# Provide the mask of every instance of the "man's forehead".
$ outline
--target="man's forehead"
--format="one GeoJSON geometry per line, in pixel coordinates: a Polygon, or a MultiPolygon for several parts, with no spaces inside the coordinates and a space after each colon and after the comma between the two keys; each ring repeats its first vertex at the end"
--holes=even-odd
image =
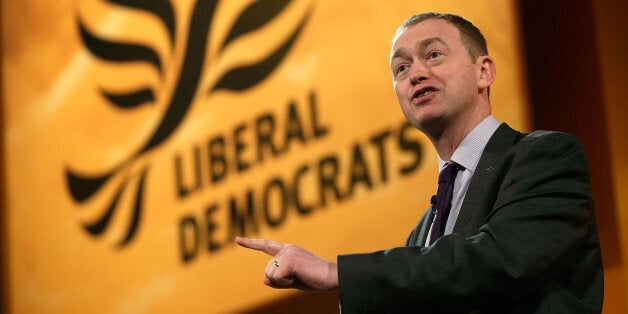
{"type": "Polygon", "coordinates": [[[393,50],[401,42],[409,41],[414,43],[430,38],[441,38],[441,41],[446,42],[445,38],[452,36],[455,38],[459,38],[459,30],[452,24],[444,19],[432,18],[409,26],[394,38],[393,45],[393,50]]]}
{"type": "Polygon", "coordinates": [[[457,42],[462,43],[458,29],[452,24],[446,20],[434,18],[419,22],[408,27],[397,35],[391,48],[390,61],[404,54],[406,49],[411,49],[412,47],[423,46],[423,47],[432,43],[437,42],[448,47],[449,48],[457,42]]]}

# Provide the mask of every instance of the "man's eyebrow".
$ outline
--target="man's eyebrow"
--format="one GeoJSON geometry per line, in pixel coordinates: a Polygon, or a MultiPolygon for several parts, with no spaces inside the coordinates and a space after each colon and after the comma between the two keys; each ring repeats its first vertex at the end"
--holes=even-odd
{"type": "Polygon", "coordinates": [[[397,58],[401,57],[407,54],[404,50],[403,48],[400,48],[396,50],[391,54],[390,60],[391,66],[393,62],[396,58],[397,58]]]}
{"type": "MultiPolygon", "coordinates": [[[[439,37],[432,37],[419,41],[416,45],[416,47],[420,50],[426,49],[429,45],[436,43],[438,43],[444,46],[449,51],[449,47],[444,40],[439,37]]],[[[397,58],[405,56],[407,54],[405,50],[401,47],[396,50],[391,54],[390,60],[391,66],[393,62],[396,58],[397,58]]]]}
{"type": "Polygon", "coordinates": [[[417,44],[417,47],[421,49],[424,49],[430,45],[434,43],[438,43],[444,46],[448,49],[449,49],[449,47],[444,40],[439,37],[430,37],[432,38],[428,38],[421,41],[417,44]]]}

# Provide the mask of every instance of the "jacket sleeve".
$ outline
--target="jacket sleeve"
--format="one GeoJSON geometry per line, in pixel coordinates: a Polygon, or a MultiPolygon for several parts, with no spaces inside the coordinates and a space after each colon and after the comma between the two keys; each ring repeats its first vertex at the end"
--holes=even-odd
{"type": "Polygon", "coordinates": [[[453,312],[461,310],[508,307],[518,303],[545,287],[573,259],[588,233],[592,232],[590,220],[592,213],[588,166],[581,144],[574,138],[566,134],[553,132],[530,136],[513,147],[498,163],[494,170],[497,176],[495,187],[486,193],[497,193],[492,209],[481,209],[488,213],[477,233],[467,237],[457,234],[445,235],[430,247],[410,246],[363,254],[339,255],[338,260],[340,300],[343,313],[383,313],[428,312],[453,312]]]}

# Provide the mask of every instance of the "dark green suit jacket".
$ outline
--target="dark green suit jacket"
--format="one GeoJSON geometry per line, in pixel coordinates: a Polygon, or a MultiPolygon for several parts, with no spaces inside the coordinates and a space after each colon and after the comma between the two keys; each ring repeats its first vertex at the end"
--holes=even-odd
{"type": "Polygon", "coordinates": [[[603,270],[599,243],[591,195],[588,165],[582,146],[574,137],[564,133],[541,131],[523,135],[503,123],[488,142],[467,190],[453,233],[445,236],[429,247],[422,246],[429,226],[429,210],[409,236],[407,246],[372,253],[343,255],[338,256],[341,313],[601,313],[603,294],[603,270]]]}

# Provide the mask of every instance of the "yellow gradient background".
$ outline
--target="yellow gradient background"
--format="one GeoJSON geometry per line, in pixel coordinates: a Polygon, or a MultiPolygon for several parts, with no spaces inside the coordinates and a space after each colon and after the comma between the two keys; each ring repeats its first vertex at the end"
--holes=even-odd
{"type": "MultiPolygon", "coordinates": [[[[260,221],[258,232],[246,235],[299,244],[333,261],[338,254],[382,249],[403,244],[435,190],[436,155],[427,139],[415,129],[407,135],[423,147],[421,166],[407,177],[399,174],[398,167],[408,163],[412,156],[400,150],[394,133],[404,121],[393,91],[388,64],[390,40],[400,21],[419,11],[442,11],[458,13],[473,21],[484,32],[497,67],[497,79],[490,92],[494,116],[516,128],[528,129],[527,106],[516,8],[511,1],[356,1],[294,1],[276,19],[219,52],[218,48],[235,20],[251,1],[221,1],[213,19],[201,78],[185,118],[165,142],[135,160],[127,172],[136,174],[144,167],[150,167],[145,186],[144,205],[139,230],[129,245],[118,249],[115,244],[125,232],[133,193],[125,193],[110,225],[100,237],[90,237],[80,225],[99,218],[123,176],[115,177],[90,200],[78,205],[70,196],[64,175],[66,167],[90,173],[101,173],[120,163],[144,144],[164,113],[182,65],[193,1],[173,1],[177,31],[174,46],[170,49],[165,30],[152,15],[97,0],[23,1],[2,1],[2,68],[4,156],[6,272],[8,309],[13,313],[232,313],[294,292],[270,290],[260,282],[269,257],[233,246],[228,224],[228,201],[233,195],[242,203],[247,189],[259,195],[273,176],[289,182],[302,164],[311,167],[300,187],[305,200],[317,199],[315,167],[322,158],[331,154],[339,159],[339,185],[346,187],[354,145],[360,145],[374,182],[371,188],[358,184],[352,196],[341,202],[330,197],[327,206],[314,209],[309,215],[300,215],[291,207],[282,223],[274,228],[260,221]],[[185,167],[190,167],[194,146],[206,153],[207,140],[223,134],[229,142],[234,128],[242,124],[248,126],[241,136],[247,146],[242,158],[255,162],[253,123],[262,114],[271,113],[277,121],[277,143],[283,135],[288,104],[295,103],[307,132],[312,121],[308,111],[310,92],[315,94],[318,121],[330,130],[325,136],[302,143],[294,141],[286,153],[253,164],[248,171],[230,172],[222,183],[212,184],[204,177],[201,188],[183,199],[177,196],[173,156],[182,155],[185,167]],[[208,91],[221,75],[235,66],[261,59],[282,44],[309,8],[313,13],[291,50],[268,78],[244,92],[208,91]],[[106,38],[143,43],[155,49],[163,61],[164,75],[143,63],[118,64],[97,59],[83,46],[77,24],[80,18],[92,32],[106,38]],[[155,102],[123,111],[111,105],[99,94],[99,88],[124,89],[144,84],[155,87],[155,102]],[[188,264],[181,261],[179,223],[184,216],[198,219],[201,238],[199,253],[188,264]],[[370,142],[371,137],[386,129],[393,133],[386,143],[388,181],[380,180],[378,152],[370,142]],[[211,236],[222,244],[219,250],[208,252],[205,207],[214,203],[219,205],[213,216],[217,225],[211,236]]],[[[185,170],[186,180],[191,180],[192,170],[185,170]]]]}

